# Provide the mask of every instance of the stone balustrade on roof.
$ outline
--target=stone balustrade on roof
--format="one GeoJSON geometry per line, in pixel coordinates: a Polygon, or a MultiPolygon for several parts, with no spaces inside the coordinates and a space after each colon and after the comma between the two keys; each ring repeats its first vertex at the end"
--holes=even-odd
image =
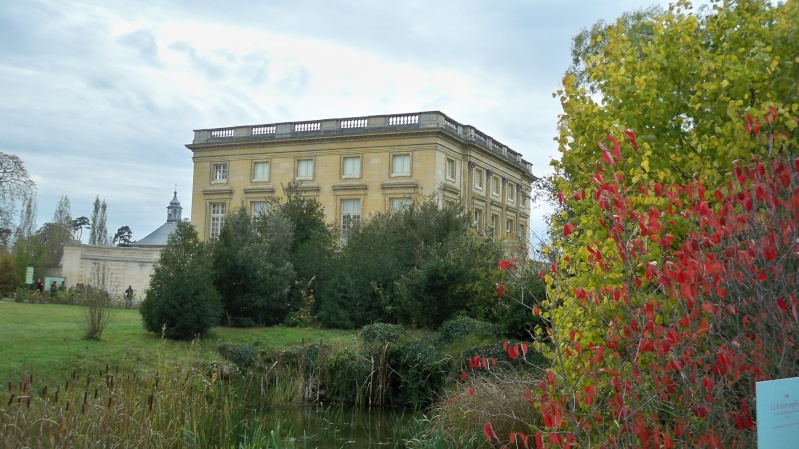
{"type": "Polygon", "coordinates": [[[457,138],[475,145],[512,163],[522,167],[532,175],[532,164],[523,159],[522,155],[470,125],[460,124],[439,111],[429,111],[394,115],[378,115],[363,117],[340,118],[311,121],[277,123],[194,130],[193,145],[202,144],[224,144],[232,142],[242,142],[284,139],[298,139],[365,134],[394,133],[402,131],[440,129],[457,138]]]}

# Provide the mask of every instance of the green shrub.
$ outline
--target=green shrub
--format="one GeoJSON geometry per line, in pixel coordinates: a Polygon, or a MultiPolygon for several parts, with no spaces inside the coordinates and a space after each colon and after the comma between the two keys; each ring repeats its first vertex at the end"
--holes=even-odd
{"type": "Polygon", "coordinates": [[[233,363],[241,370],[245,370],[258,365],[259,361],[259,357],[257,352],[253,346],[246,344],[235,345],[230,343],[222,343],[218,349],[219,353],[227,360],[233,363]]]}
{"type": "Polygon", "coordinates": [[[0,297],[14,293],[18,285],[15,273],[17,269],[14,256],[6,250],[0,250],[0,297]]]}
{"type": "MultiPolygon", "coordinates": [[[[293,345],[282,351],[273,358],[266,360],[272,362],[277,361],[286,366],[292,368],[299,368],[303,372],[310,372],[319,368],[320,362],[320,358],[323,347],[317,342],[306,345],[293,345]]],[[[329,347],[325,347],[324,350],[329,350],[329,347]]]]}
{"type": "Polygon", "coordinates": [[[42,297],[38,290],[33,290],[26,288],[18,288],[14,294],[14,301],[20,303],[26,302],[27,303],[35,303],[41,301],[42,297]]]}
{"type": "Polygon", "coordinates": [[[435,340],[413,339],[403,326],[381,323],[364,326],[358,334],[358,339],[361,344],[360,350],[349,348],[329,356],[324,362],[324,374],[321,382],[327,398],[364,405],[394,405],[421,408],[431,404],[443,391],[450,369],[451,360],[437,349],[435,340]]]}
{"type": "Polygon", "coordinates": [[[364,404],[363,386],[370,373],[369,367],[357,354],[353,349],[347,348],[332,355],[325,360],[324,373],[322,380],[325,391],[325,397],[331,400],[360,404],[364,404]]]}
{"type": "Polygon", "coordinates": [[[506,338],[529,341],[536,340],[547,341],[546,332],[542,331],[548,327],[548,322],[540,315],[533,315],[533,308],[542,304],[546,297],[546,287],[543,281],[539,278],[538,273],[542,268],[540,264],[533,262],[521,264],[521,268],[513,273],[511,278],[508,282],[509,292],[499,301],[504,305],[497,311],[497,321],[502,327],[502,333],[506,338]]]}
{"type": "Polygon", "coordinates": [[[496,341],[500,340],[501,331],[501,327],[496,324],[481,321],[465,316],[461,315],[443,323],[439,330],[439,341],[443,344],[449,344],[460,341],[467,340],[479,342],[496,341]]]}
{"type": "Polygon", "coordinates": [[[368,347],[382,346],[388,342],[395,342],[406,338],[408,334],[406,329],[402,326],[393,324],[379,323],[375,323],[363,327],[357,334],[358,339],[368,347]]]}
{"type": "Polygon", "coordinates": [[[387,404],[409,406],[419,410],[433,403],[444,390],[450,369],[450,363],[451,359],[438,350],[432,341],[413,341],[405,342],[400,340],[394,344],[389,344],[386,356],[386,363],[391,373],[388,378],[387,404]]]}

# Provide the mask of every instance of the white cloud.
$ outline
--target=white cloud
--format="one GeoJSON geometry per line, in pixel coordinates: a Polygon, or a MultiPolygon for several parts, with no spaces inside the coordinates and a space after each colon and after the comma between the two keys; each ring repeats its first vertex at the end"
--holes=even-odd
{"type": "Polygon", "coordinates": [[[570,36],[601,18],[610,19],[638,5],[620,0],[602,3],[586,1],[545,2],[513,0],[499,3],[466,0],[434,2],[412,1],[388,4],[348,0],[334,3],[311,0],[291,2],[236,0],[219,2],[47,0],[20,1],[0,5],[0,42],[14,42],[0,54],[0,82],[5,96],[0,104],[0,151],[20,154],[39,186],[39,225],[50,218],[61,193],[70,195],[74,215],[87,215],[96,194],[109,202],[109,232],[128,224],[139,239],[162,224],[175,182],[185,215],[189,215],[192,168],[191,152],[184,148],[197,128],[434,110],[440,110],[461,123],[473,125],[526,156],[537,174],[548,173],[548,161],[558,153],[554,141],[559,104],[551,96],[569,62],[570,36]]]}

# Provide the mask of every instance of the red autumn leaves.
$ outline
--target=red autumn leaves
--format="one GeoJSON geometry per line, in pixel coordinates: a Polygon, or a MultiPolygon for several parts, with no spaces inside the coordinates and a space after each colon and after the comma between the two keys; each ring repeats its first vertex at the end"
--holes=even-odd
{"type": "MultiPolygon", "coordinates": [[[[518,269],[517,265],[514,262],[518,259],[513,258],[507,261],[505,260],[499,260],[499,269],[504,271],[509,270],[513,270],[518,269]]],[[[505,293],[507,293],[508,289],[507,285],[500,283],[495,284],[497,290],[497,294],[500,298],[504,297],[505,293]]]]}
{"type": "MultiPolygon", "coordinates": [[[[586,245],[589,265],[609,275],[624,273],[622,285],[610,283],[594,288],[574,288],[574,300],[584,310],[601,309],[605,332],[600,343],[588,341],[576,330],[568,341],[558,341],[564,359],[576,360],[583,380],[575,384],[564,384],[549,376],[539,382],[538,389],[524,395],[538,404],[542,423],[533,439],[538,447],[573,447],[594,428],[618,428],[618,432],[601,433],[603,440],[590,440],[597,447],[745,447],[753,436],[754,382],[795,374],[799,352],[799,315],[797,307],[799,244],[799,158],[778,156],[768,161],[756,160],[733,167],[728,182],[707,187],[697,178],[684,185],[658,184],[628,186],[620,174],[598,169],[592,190],[558,195],[559,201],[592,201],[604,212],[598,220],[602,230],[593,229],[596,241],[583,240],[577,226],[567,222],[562,233],[570,244],[586,245]],[[634,196],[657,201],[634,202],[629,199],[634,196]]],[[[610,138],[611,146],[599,145],[602,153],[600,164],[610,171],[623,158],[617,140],[610,138]]],[[[766,142],[766,128],[747,116],[747,132],[766,142]]],[[[519,344],[504,343],[509,358],[519,357],[526,350],[519,344]]],[[[511,435],[511,442],[527,447],[527,436],[511,435]]],[[[638,147],[634,133],[626,131],[628,145],[638,147]]],[[[551,267],[554,276],[559,263],[561,269],[572,261],[563,259],[551,267]]],[[[764,122],[773,124],[777,112],[771,109],[764,122]]]]}

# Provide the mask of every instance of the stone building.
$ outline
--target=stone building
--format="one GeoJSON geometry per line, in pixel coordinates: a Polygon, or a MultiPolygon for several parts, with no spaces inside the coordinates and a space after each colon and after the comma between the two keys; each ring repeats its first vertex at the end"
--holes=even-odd
{"type": "Polygon", "coordinates": [[[92,270],[96,267],[106,266],[110,275],[110,289],[112,294],[122,294],[129,285],[133,288],[139,299],[143,299],[144,292],[149,285],[151,275],[160,256],[160,252],[166,245],[168,237],[175,229],[182,216],[182,208],[175,192],[167,210],[167,221],[161,226],[150,234],[127,247],[85,245],[76,240],[65,242],[61,265],[61,275],[64,279],[66,286],[71,287],[79,283],[90,284],[92,270]]]}
{"type": "Polygon", "coordinates": [[[267,198],[283,194],[282,187],[293,181],[301,183],[302,194],[319,200],[324,207],[327,219],[344,232],[371,214],[403,207],[417,195],[438,193],[442,203],[462,202],[467,208],[478,231],[499,238],[527,241],[530,212],[529,192],[533,180],[532,165],[516,152],[470,125],[462,125],[439,111],[399,114],[195,130],[193,142],[185,146],[192,151],[194,165],[191,218],[202,240],[218,237],[226,213],[243,203],[251,212],[268,208],[267,198]]]}

